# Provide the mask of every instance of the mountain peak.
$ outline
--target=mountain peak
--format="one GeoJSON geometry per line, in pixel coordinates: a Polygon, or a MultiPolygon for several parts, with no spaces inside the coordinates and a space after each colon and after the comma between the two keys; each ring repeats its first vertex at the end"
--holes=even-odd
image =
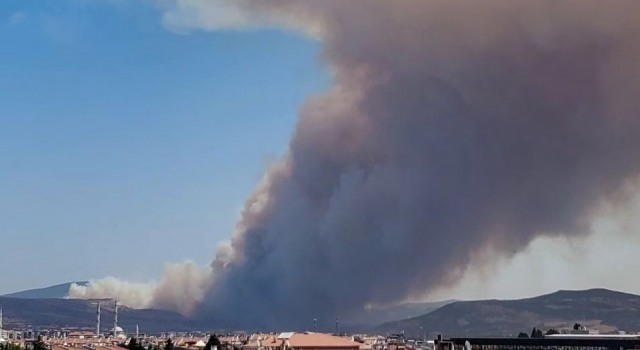
{"type": "Polygon", "coordinates": [[[17,298],[30,299],[62,299],[68,297],[69,289],[72,284],[86,285],[89,282],[85,281],[80,281],[78,282],[71,282],[59,284],[47,287],[27,290],[12,293],[1,296],[4,297],[17,298]]]}

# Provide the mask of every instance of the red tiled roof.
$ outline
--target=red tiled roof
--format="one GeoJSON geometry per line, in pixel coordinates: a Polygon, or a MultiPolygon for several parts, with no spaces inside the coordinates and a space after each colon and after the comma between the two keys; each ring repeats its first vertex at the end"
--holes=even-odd
{"type": "Polygon", "coordinates": [[[328,334],[318,333],[294,333],[288,341],[290,347],[298,349],[299,348],[313,348],[350,349],[359,349],[361,344],[345,338],[333,336],[328,334]]]}
{"type": "Polygon", "coordinates": [[[259,341],[262,347],[281,347],[284,343],[282,339],[277,339],[277,335],[256,335],[252,336],[249,342],[242,347],[245,348],[259,348],[259,341]]]}

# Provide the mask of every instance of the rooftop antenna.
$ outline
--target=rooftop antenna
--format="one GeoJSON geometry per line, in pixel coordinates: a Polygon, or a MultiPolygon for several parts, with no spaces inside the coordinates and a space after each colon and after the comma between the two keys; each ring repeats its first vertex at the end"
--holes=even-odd
{"type": "Polygon", "coordinates": [[[97,304],[97,312],[96,331],[96,337],[99,338],[100,336],[101,317],[101,306],[99,301],[97,304]]]}
{"type": "Polygon", "coordinates": [[[318,333],[317,332],[317,318],[315,318],[313,319],[314,327],[314,332],[318,333]]]}
{"type": "Polygon", "coordinates": [[[339,323],[339,318],[340,317],[336,316],[336,335],[339,335],[340,334],[339,323]]]}
{"type": "Polygon", "coordinates": [[[116,299],[114,302],[114,310],[115,314],[114,319],[114,326],[113,333],[114,339],[117,338],[117,333],[118,315],[118,304],[116,299]]]}

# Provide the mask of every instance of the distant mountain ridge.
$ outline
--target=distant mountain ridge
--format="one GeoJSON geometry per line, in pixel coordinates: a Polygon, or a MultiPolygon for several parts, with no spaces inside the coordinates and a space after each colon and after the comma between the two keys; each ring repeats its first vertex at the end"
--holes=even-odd
{"type": "MultiPolygon", "coordinates": [[[[384,334],[403,331],[410,336],[416,336],[442,334],[446,336],[515,336],[520,332],[530,332],[533,327],[545,330],[552,328],[570,328],[577,322],[603,333],[619,330],[640,331],[640,296],[632,294],[602,289],[591,289],[580,291],[561,291],[532,298],[512,300],[447,301],[439,303],[409,303],[383,308],[370,309],[363,318],[355,320],[360,324],[355,329],[384,334]],[[398,321],[386,322],[395,318],[403,318],[398,321]]],[[[17,297],[0,297],[0,304],[4,306],[5,322],[8,327],[59,328],[65,327],[94,329],[95,325],[95,313],[97,301],[64,299],[67,295],[71,282],[59,285],[9,294],[17,297]]],[[[215,320],[193,320],[171,311],[149,309],[137,310],[122,306],[118,323],[125,329],[133,330],[138,323],[142,332],[202,330],[215,330],[215,320]]],[[[106,331],[112,327],[113,311],[111,303],[103,303],[103,322],[106,331]]]]}
{"type": "Polygon", "coordinates": [[[26,299],[59,299],[68,298],[69,290],[72,284],[86,285],[89,282],[85,281],[80,281],[78,282],[72,282],[60,284],[48,287],[32,289],[3,295],[1,297],[19,298],[26,299]]]}
{"type": "MultiPolygon", "coordinates": [[[[450,300],[438,302],[410,302],[386,307],[372,308],[366,311],[364,315],[352,321],[355,324],[354,329],[365,329],[385,322],[413,317],[425,314],[445,305],[453,302],[456,300],[450,300]]],[[[68,297],[69,290],[72,284],[87,285],[88,281],[79,281],[60,284],[48,287],[32,289],[8,294],[0,297],[18,298],[25,299],[64,299],[68,297]]]]}
{"type": "MultiPolygon", "coordinates": [[[[33,299],[0,297],[0,302],[3,306],[4,318],[4,323],[7,329],[38,328],[44,329],[53,328],[84,328],[92,331],[95,329],[97,301],[70,299],[33,299]]],[[[119,326],[130,332],[135,330],[136,325],[139,325],[141,332],[183,331],[195,330],[203,326],[175,312],[162,310],[148,309],[132,309],[124,306],[119,308],[119,326]]],[[[103,332],[107,332],[113,328],[114,316],[112,303],[101,303],[103,332]]]]}
{"type": "Polygon", "coordinates": [[[570,328],[574,323],[579,322],[592,329],[596,329],[603,333],[619,330],[636,331],[640,330],[640,296],[632,294],[602,289],[592,289],[580,291],[561,291],[532,298],[513,300],[492,300],[464,301],[452,303],[424,315],[403,320],[385,323],[375,328],[379,333],[404,331],[408,334],[419,335],[425,332],[432,334],[439,333],[449,336],[515,336],[520,332],[528,332],[534,327],[546,330],[550,328],[570,328]]]}

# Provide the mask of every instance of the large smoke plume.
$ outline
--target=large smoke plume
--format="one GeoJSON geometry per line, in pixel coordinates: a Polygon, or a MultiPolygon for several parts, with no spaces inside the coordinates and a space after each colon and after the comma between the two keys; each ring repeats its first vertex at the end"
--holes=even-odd
{"type": "Polygon", "coordinates": [[[214,258],[211,286],[198,315],[231,327],[300,327],[313,318],[329,320],[338,315],[356,316],[368,305],[386,305],[454,284],[483,252],[509,257],[526,248],[533,239],[542,235],[580,236],[590,233],[587,223],[595,205],[625,194],[620,187],[640,173],[640,67],[639,20],[640,2],[634,0],[605,3],[601,1],[434,1],[416,0],[234,1],[178,0],[163,18],[169,27],[181,30],[197,28],[215,30],[230,26],[275,25],[301,30],[324,42],[324,58],[333,73],[335,85],[328,93],[310,99],[303,109],[287,153],[267,174],[247,203],[230,243],[214,258]]]}

